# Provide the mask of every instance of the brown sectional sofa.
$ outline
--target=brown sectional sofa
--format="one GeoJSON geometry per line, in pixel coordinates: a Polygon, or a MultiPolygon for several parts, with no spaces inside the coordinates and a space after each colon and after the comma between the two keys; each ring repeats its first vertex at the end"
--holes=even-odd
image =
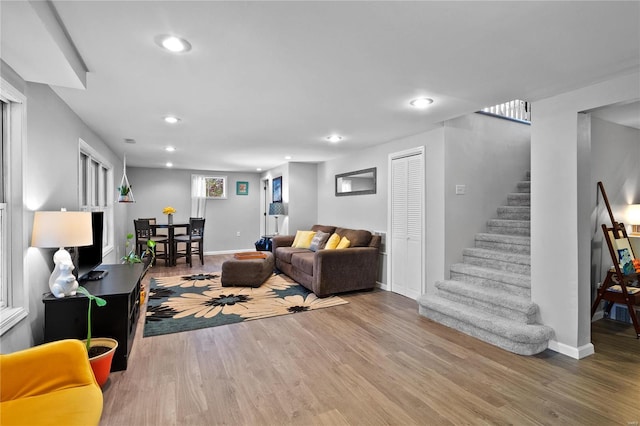
{"type": "Polygon", "coordinates": [[[381,238],[365,230],[356,230],[332,226],[314,225],[311,230],[331,233],[336,233],[342,237],[347,237],[351,243],[349,248],[330,250],[321,249],[315,252],[308,249],[291,247],[295,236],[277,236],[272,238],[272,249],[275,259],[275,264],[278,269],[320,297],[328,296],[333,294],[356,290],[371,289],[375,287],[378,270],[378,264],[379,250],[381,238]]]}

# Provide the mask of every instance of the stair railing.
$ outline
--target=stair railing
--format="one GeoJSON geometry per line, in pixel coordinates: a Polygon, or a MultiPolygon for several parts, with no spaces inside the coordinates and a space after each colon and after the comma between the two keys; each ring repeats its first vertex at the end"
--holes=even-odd
{"type": "Polygon", "coordinates": [[[510,101],[484,108],[477,112],[484,114],[500,118],[502,118],[527,124],[531,124],[531,103],[518,99],[510,101]]]}

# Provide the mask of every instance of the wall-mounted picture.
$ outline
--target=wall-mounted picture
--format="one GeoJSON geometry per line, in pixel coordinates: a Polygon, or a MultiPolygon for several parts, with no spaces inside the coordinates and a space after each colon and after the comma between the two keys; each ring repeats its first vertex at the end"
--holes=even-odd
{"type": "Polygon", "coordinates": [[[227,177],[225,176],[206,176],[205,179],[206,197],[212,199],[227,199],[227,194],[226,183],[227,177]]]}
{"type": "Polygon", "coordinates": [[[281,176],[273,179],[272,184],[272,202],[276,203],[284,201],[282,199],[282,178],[281,176]]]}
{"type": "Polygon", "coordinates": [[[237,181],[236,184],[236,195],[248,195],[249,182],[243,181],[237,181]]]}

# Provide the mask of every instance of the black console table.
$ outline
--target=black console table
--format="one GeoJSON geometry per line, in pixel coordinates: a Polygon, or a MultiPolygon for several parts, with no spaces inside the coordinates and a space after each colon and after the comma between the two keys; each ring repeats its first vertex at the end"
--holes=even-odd
{"type": "MultiPolygon", "coordinates": [[[[118,340],[118,345],[112,363],[111,371],[125,370],[135,335],[140,309],[140,282],[144,267],[140,264],[101,265],[96,269],[106,271],[107,275],[100,280],[80,282],[92,294],[106,300],[107,304],[103,307],[98,307],[94,304],[92,308],[92,337],[109,337],[118,340]]],[[[44,340],[47,342],[69,338],[86,339],[87,331],[87,317],[88,299],[81,295],[57,298],[50,293],[46,293],[43,298],[45,307],[44,330],[44,340]]]]}

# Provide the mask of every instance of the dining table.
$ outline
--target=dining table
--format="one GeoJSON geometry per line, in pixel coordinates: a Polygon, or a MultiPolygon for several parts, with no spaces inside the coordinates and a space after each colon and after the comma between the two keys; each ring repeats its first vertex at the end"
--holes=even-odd
{"type": "Polygon", "coordinates": [[[190,232],[190,223],[174,223],[170,224],[166,223],[157,223],[155,224],[150,224],[150,226],[153,231],[155,235],[157,229],[166,229],[168,230],[167,234],[169,255],[169,266],[176,266],[176,245],[174,241],[176,234],[175,229],[185,229],[185,233],[187,236],[190,232]]]}

